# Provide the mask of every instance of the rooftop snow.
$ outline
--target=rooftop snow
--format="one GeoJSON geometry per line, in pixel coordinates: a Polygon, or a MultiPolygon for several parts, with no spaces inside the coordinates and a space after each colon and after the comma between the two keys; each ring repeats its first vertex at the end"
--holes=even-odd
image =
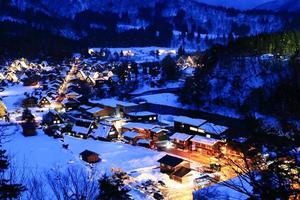
{"type": "Polygon", "coordinates": [[[212,123],[207,123],[203,124],[201,127],[200,125],[201,130],[202,128],[205,132],[213,134],[218,135],[222,133],[228,129],[228,127],[217,125],[216,125],[212,123]]]}
{"type": "Polygon", "coordinates": [[[219,141],[219,140],[211,138],[209,138],[202,136],[197,135],[193,137],[190,141],[198,143],[202,143],[208,145],[213,145],[219,141]]]}
{"type": "Polygon", "coordinates": [[[100,104],[102,105],[111,107],[115,108],[118,106],[116,105],[127,106],[133,106],[138,105],[133,103],[128,102],[124,102],[111,98],[106,98],[108,99],[94,100],[90,100],[91,103],[100,104]]]}
{"type": "Polygon", "coordinates": [[[124,138],[125,137],[132,139],[135,138],[139,136],[139,133],[138,133],[134,131],[127,131],[122,134],[124,138]]]}
{"type": "Polygon", "coordinates": [[[186,141],[192,137],[192,135],[185,134],[183,133],[179,133],[177,132],[171,136],[170,139],[174,140],[175,139],[182,141],[186,141]]]}
{"type": "Polygon", "coordinates": [[[93,114],[103,110],[104,109],[97,107],[93,107],[95,108],[88,109],[87,112],[93,114]]]}
{"type": "Polygon", "coordinates": [[[174,121],[179,122],[185,124],[187,124],[198,127],[205,123],[206,121],[207,120],[199,119],[191,118],[183,116],[177,116],[179,117],[174,117],[174,121]]]}
{"type": "Polygon", "coordinates": [[[156,113],[145,111],[141,111],[139,112],[133,112],[127,113],[127,115],[139,117],[152,115],[156,115],[156,113]]]}
{"type": "Polygon", "coordinates": [[[85,127],[79,126],[74,125],[72,128],[72,132],[86,134],[88,134],[89,131],[89,127],[85,127]]]}
{"type": "Polygon", "coordinates": [[[91,133],[94,137],[107,138],[111,129],[111,125],[107,124],[100,124],[97,129],[93,130],[93,132],[91,133]]]}
{"type": "Polygon", "coordinates": [[[135,128],[140,129],[148,129],[150,130],[156,127],[157,127],[157,125],[151,124],[142,123],[128,122],[130,123],[125,123],[127,124],[123,125],[123,128],[131,129],[135,128]]]}

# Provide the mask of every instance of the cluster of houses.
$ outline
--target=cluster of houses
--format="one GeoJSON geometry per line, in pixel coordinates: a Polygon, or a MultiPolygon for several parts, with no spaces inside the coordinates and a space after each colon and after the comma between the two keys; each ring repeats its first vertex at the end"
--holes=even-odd
{"type": "MultiPolygon", "coordinates": [[[[111,83],[118,80],[115,74],[115,65],[119,63],[111,64],[86,60],[80,61],[76,57],[71,65],[62,65],[50,66],[45,62],[38,64],[29,63],[25,60],[18,60],[12,63],[1,77],[10,82],[27,81],[31,86],[38,85],[32,94],[27,94],[23,102],[23,107],[39,107],[48,111],[43,115],[43,119],[41,124],[45,133],[55,137],[63,137],[65,134],[81,138],[92,138],[96,140],[114,141],[116,140],[135,145],[161,150],[176,149],[174,150],[192,153],[198,153],[205,156],[212,157],[216,157],[224,155],[231,156],[238,156],[240,152],[236,151],[227,144],[223,136],[227,134],[229,128],[209,122],[203,119],[197,119],[184,116],[174,116],[174,123],[170,125],[159,120],[159,114],[147,111],[147,105],[142,103],[138,104],[130,102],[117,100],[113,98],[85,98],[83,92],[78,92],[86,84],[93,88],[102,88],[106,85],[108,89],[111,83]]],[[[190,165],[188,161],[167,154],[166,156],[159,160],[161,171],[170,175],[170,178],[183,183],[191,174],[190,165]]],[[[101,160],[96,153],[87,150],[80,155],[82,159],[90,163],[94,163],[101,160]]],[[[194,65],[194,60],[190,57],[185,58],[180,57],[177,64],[183,66],[190,66],[194,65]]],[[[128,54],[133,52],[124,52],[128,54]]]]}

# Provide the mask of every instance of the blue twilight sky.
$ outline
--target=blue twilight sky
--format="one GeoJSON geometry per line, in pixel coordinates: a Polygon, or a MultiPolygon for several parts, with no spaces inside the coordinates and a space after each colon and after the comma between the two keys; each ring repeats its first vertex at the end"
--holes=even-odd
{"type": "Polygon", "coordinates": [[[197,1],[212,5],[222,6],[227,7],[231,7],[239,9],[249,9],[254,8],[264,3],[269,2],[274,0],[197,0],[197,1]]]}

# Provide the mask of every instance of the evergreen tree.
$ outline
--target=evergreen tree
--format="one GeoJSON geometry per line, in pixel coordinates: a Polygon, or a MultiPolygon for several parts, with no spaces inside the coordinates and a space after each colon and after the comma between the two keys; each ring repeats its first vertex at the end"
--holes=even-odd
{"type": "Polygon", "coordinates": [[[178,56],[180,57],[185,55],[185,50],[183,46],[181,45],[178,49],[178,56]]]}
{"type": "Polygon", "coordinates": [[[163,59],[161,64],[162,66],[162,78],[166,80],[175,80],[178,76],[178,71],[176,63],[172,58],[172,57],[168,55],[169,56],[167,56],[163,59]]]}

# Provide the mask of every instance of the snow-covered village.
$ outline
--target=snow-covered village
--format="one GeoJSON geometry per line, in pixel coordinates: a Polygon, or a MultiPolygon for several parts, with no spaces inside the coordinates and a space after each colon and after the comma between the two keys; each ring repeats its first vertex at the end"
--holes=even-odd
{"type": "Polygon", "coordinates": [[[128,1],[71,2],[64,0],[60,2],[23,0],[9,1],[0,4],[0,26],[3,31],[0,36],[0,199],[43,200],[128,200],[201,200],[296,199],[300,199],[300,83],[300,42],[299,3],[294,1],[268,0],[256,0],[251,3],[237,0],[225,1],[193,0],[172,2],[156,0],[150,2],[128,1]]]}

